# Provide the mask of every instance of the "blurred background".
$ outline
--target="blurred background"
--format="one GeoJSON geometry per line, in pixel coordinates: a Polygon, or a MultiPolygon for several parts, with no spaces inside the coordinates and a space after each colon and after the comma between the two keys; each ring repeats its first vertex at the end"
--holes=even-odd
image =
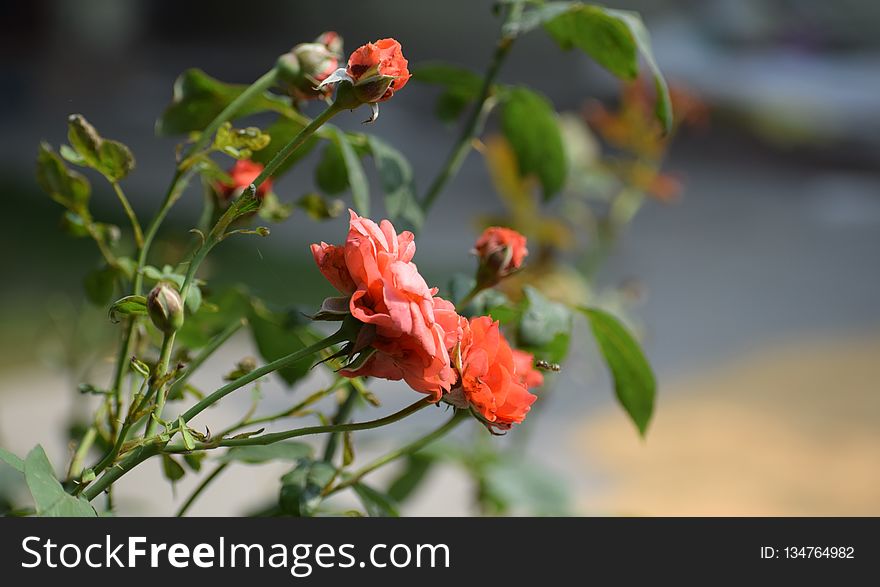
{"type": "MultiPolygon", "coordinates": [[[[669,83],[700,107],[699,121],[681,128],[663,155],[662,168],[676,187],[667,197],[649,198],[615,241],[596,278],[597,284],[633,289],[638,303],[629,310],[659,380],[655,420],[642,441],[617,405],[584,324],[578,326],[570,358],[529,431],[528,454],[561,481],[542,494],[567,505],[547,511],[601,515],[880,515],[880,95],[880,4],[868,1],[772,0],[630,1],[606,4],[641,12],[652,35],[655,55],[669,83]]],[[[67,428],[79,380],[109,370],[109,344],[115,332],[100,310],[83,302],[82,273],[99,261],[90,241],[69,239],[57,229],[61,209],[39,190],[33,176],[38,141],[65,142],[67,114],[83,113],[105,135],[127,143],[138,162],[125,187],[139,216],[152,215],[172,174],[175,139],[154,137],[153,123],[170,100],[173,80],[186,68],[197,67],[226,82],[250,83],[293,45],[334,29],[345,38],[347,50],[385,35],[399,38],[411,63],[441,60],[482,70],[488,62],[500,25],[488,2],[380,0],[353,2],[34,0],[0,7],[0,186],[4,203],[0,234],[4,277],[0,297],[0,445],[22,455],[40,441],[59,468],[68,460],[67,428]]],[[[270,301],[314,305],[329,291],[311,264],[308,243],[343,239],[345,219],[317,223],[296,214],[267,238],[225,242],[210,267],[221,281],[244,281],[270,301]]],[[[469,251],[480,228],[472,219],[503,210],[480,154],[472,153],[419,236],[417,262],[430,283],[443,284],[454,271],[471,271],[469,251]]],[[[598,100],[611,112],[619,106],[622,85],[580,53],[563,53],[545,34],[533,33],[517,42],[500,76],[503,82],[526,84],[546,94],[560,111],[595,114],[598,100]]],[[[373,131],[410,156],[421,193],[445,158],[458,130],[432,116],[437,88],[413,83],[386,105],[373,131]]],[[[237,514],[273,496],[282,468],[240,466],[197,503],[192,514],[237,514]]],[[[439,467],[403,511],[412,515],[474,514],[468,477],[453,467],[439,467]]],[[[168,514],[197,480],[183,480],[173,496],[154,466],[126,475],[119,489],[121,513],[168,514]]],[[[200,198],[196,189],[179,203],[164,234],[183,243],[198,214],[200,198]]],[[[311,190],[313,156],[275,186],[281,199],[294,199],[311,190]]],[[[426,424],[418,419],[364,438],[364,454],[377,453],[426,424]]],[[[94,179],[93,214],[125,226],[112,191],[94,179]]],[[[208,387],[251,345],[242,336],[198,380],[208,387]]],[[[374,385],[387,410],[412,399],[402,384],[374,385]]],[[[212,413],[207,423],[235,417],[249,402],[245,396],[212,413]]],[[[288,394],[272,381],[263,387],[267,405],[286,406],[288,394]]],[[[339,126],[356,129],[364,113],[340,116],[339,126]]],[[[1,469],[0,484],[17,492],[9,468],[1,469]]]]}

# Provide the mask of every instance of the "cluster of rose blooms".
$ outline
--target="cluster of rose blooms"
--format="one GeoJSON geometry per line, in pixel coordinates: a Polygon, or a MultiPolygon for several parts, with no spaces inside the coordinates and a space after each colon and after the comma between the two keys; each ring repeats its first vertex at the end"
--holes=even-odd
{"type": "MultiPolygon", "coordinates": [[[[537,397],[528,391],[543,384],[543,374],[535,368],[532,354],[510,347],[497,322],[487,316],[468,318],[459,315],[451,302],[437,296],[438,289],[429,287],[412,261],[415,251],[414,235],[407,230],[398,234],[387,219],[378,224],[351,211],[350,228],[344,245],[314,244],[311,249],[320,271],[347,300],[348,313],[362,325],[352,349],[367,358],[339,371],[345,376],[403,380],[413,389],[459,408],[472,410],[486,425],[503,431],[522,421],[537,397]]],[[[345,69],[337,69],[341,41],[336,33],[324,33],[315,43],[300,44],[281,59],[293,97],[300,99],[328,98],[331,82],[350,81],[359,102],[372,105],[387,100],[411,78],[398,41],[387,38],[362,46],[352,54],[345,69]]],[[[477,282],[487,288],[521,267],[527,253],[526,238],[511,229],[496,227],[487,228],[474,247],[480,259],[477,282]]],[[[238,196],[263,170],[262,164],[239,159],[230,171],[231,182],[217,186],[217,193],[226,201],[238,196]]],[[[257,197],[263,197],[272,187],[268,180],[257,189],[257,197]]]]}

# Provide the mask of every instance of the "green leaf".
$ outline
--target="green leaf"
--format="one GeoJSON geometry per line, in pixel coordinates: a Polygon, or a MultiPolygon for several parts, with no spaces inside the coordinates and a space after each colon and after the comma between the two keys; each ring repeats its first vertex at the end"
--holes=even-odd
{"type": "Polygon", "coordinates": [[[138,315],[147,315],[147,301],[145,297],[140,295],[130,295],[122,298],[113,303],[109,310],[109,315],[112,322],[119,322],[119,316],[138,315]]]}
{"type": "Polygon", "coordinates": [[[312,193],[304,194],[296,203],[296,206],[305,211],[311,219],[320,221],[338,217],[345,209],[344,202],[338,199],[328,199],[318,193],[312,193]]]}
{"type": "Polygon", "coordinates": [[[185,476],[186,472],[182,466],[173,458],[167,454],[162,454],[162,460],[163,472],[166,478],[173,482],[175,482],[181,479],[185,476]]]}
{"type": "Polygon", "coordinates": [[[178,420],[178,426],[180,429],[182,439],[185,449],[192,451],[195,447],[195,440],[192,434],[181,416],[178,420]]]}
{"type": "Polygon", "coordinates": [[[111,181],[118,181],[128,175],[135,165],[134,157],[128,147],[117,141],[104,139],[82,115],[75,114],[68,117],[68,139],[71,145],[73,153],[68,149],[62,149],[62,157],[75,164],[87,166],[97,170],[111,181]]]}
{"type": "Polygon", "coordinates": [[[567,10],[544,23],[545,28],[563,49],[578,47],[615,75],[625,80],[635,80],[639,71],[638,53],[643,56],[652,72],[657,93],[656,115],[668,133],[672,122],[671,104],[667,87],[652,52],[648,33],[638,13],[609,9],[598,6],[575,3],[567,10]]]}
{"type": "Polygon", "coordinates": [[[188,453],[183,455],[184,462],[189,466],[192,471],[198,472],[202,469],[202,461],[206,458],[207,454],[204,452],[195,452],[193,453],[188,453]]]}
{"type": "Polygon", "coordinates": [[[442,62],[429,62],[420,64],[412,70],[412,77],[413,81],[430,84],[439,85],[458,92],[472,100],[478,96],[482,87],[483,79],[481,75],[469,69],[442,62]]]}
{"type": "Polygon", "coordinates": [[[281,478],[282,485],[280,493],[279,504],[283,512],[289,515],[304,517],[311,516],[321,499],[321,494],[324,489],[335,477],[336,471],[332,464],[322,461],[313,461],[309,459],[300,459],[294,469],[281,478]]]}
{"type": "Polygon", "coordinates": [[[29,452],[23,463],[23,470],[27,484],[35,503],[36,512],[38,516],[56,517],[97,517],[96,512],[86,500],[69,495],[55,477],[52,467],[42,447],[38,445],[29,452]]]}
{"type": "Polygon", "coordinates": [[[102,307],[109,303],[113,296],[116,275],[116,271],[112,267],[107,266],[94,270],[88,273],[84,279],[84,285],[87,296],[90,302],[97,306],[102,307]]]}
{"type": "MultiPolygon", "coordinates": [[[[257,152],[252,156],[252,160],[265,165],[282,149],[293,140],[305,126],[298,121],[283,117],[279,117],[273,124],[262,131],[271,137],[271,142],[263,149],[257,152]]],[[[320,140],[313,134],[281,164],[272,175],[273,179],[281,176],[295,164],[311,152],[320,140]]]]}
{"type": "Polygon", "coordinates": [[[655,378],[650,366],[637,342],[616,318],[604,311],[594,308],[578,308],[589,320],[592,331],[613,378],[617,398],[635,424],[643,437],[653,413],[656,384],[655,378]]]}
{"type": "Polygon", "coordinates": [[[368,141],[385,195],[385,208],[391,219],[401,218],[406,221],[415,229],[420,229],[424,221],[424,212],[420,206],[416,192],[413,171],[411,165],[404,155],[388,144],[375,136],[369,136],[368,141]]]}
{"type": "Polygon", "coordinates": [[[504,133],[516,155],[519,171],[522,176],[535,175],[541,182],[545,200],[549,199],[563,187],[567,176],[567,159],[556,113],[551,103],[545,97],[524,88],[515,88],[508,93],[504,102],[501,121],[504,133]]]}
{"type": "Polygon", "coordinates": [[[289,218],[293,211],[295,206],[292,202],[286,202],[282,203],[274,192],[269,192],[263,198],[258,215],[265,220],[272,222],[279,223],[284,221],[289,218]]]}
{"type": "Polygon", "coordinates": [[[20,458],[12,453],[0,447],[0,461],[2,461],[18,471],[24,473],[24,461],[20,458]]]}
{"type": "MultiPolygon", "coordinates": [[[[255,303],[250,311],[249,321],[253,337],[261,356],[269,363],[315,343],[322,338],[309,327],[310,321],[296,311],[285,314],[270,311],[259,303],[255,303]]],[[[275,372],[290,386],[308,374],[314,361],[313,357],[307,357],[275,372]]]]}
{"type": "Polygon", "coordinates": [[[396,504],[392,501],[390,497],[362,483],[355,483],[352,488],[362,503],[370,517],[399,517],[399,513],[396,504]]]}
{"type": "Polygon", "coordinates": [[[62,160],[46,142],[40,144],[37,162],[37,180],[42,189],[54,200],[78,215],[85,221],[88,217],[87,205],[91,192],[91,187],[87,179],[78,172],[68,169],[62,160]]]}
{"type": "Polygon", "coordinates": [[[408,456],[404,469],[399,475],[391,484],[387,492],[389,498],[395,502],[400,503],[406,500],[423,482],[431,468],[438,461],[433,456],[419,453],[408,456]]]}
{"type": "Polygon", "coordinates": [[[354,148],[349,141],[347,135],[337,129],[333,129],[336,141],[340,149],[347,173],[348,181],[352,194],[353,204],[356,212],[363,216],[369,216],[369,204],[370,200],[369,187],[364,170],[359,157],[354,148]]]}
{"type": "Polygon", "coordinates": [[[561,362],[567,353],[570,338],[571,326],[571,313],[566,306],[548,299],[538,290],[530,286],[524,286],[525,297],[523,311],[518,325],[517,334],[518,346],[535,354],[538,358],[553,362],[561,362]]]}
{"type": "Polygon", "coordinates": [[[225,122],[217,130],[212,147],[216,150],[238,159],[250,159],[255,151],[259,151],[267,147],[272,139],[271,135],[263,133],[258,127],[234,128],[230,122],[225,122]]]}
{"type": "Polygon", "coordinates": [[[341,149],[336,141],[328,141],[324,149],[320,160],[315,168],[315,177],[316,185],[326,193],[333,195],[344,191],[349,187],[347,167],[344,160],[341,149]]]}
{"type": "Polygon", "coordinates": [[[284,441],[265,445],[243,446],[231,448],[217,460],[221,462],[237,462],[249,464],[260,464],[275,461],[297,461],[301,459],[311,457],[313,453],[312,447],[306,443],[294,441],[284,441]]]}
{"type": "Polygon", "coordinates": [[[542,516],[563,516],[570,513],[568,506],[570,499],[561,480],[536,463],[525,459],[521,455],[511,456],[506,455],[487,463],[482,473],[481,500],[491,505],[500,506],[503,514],[510,510],[514,513],[542,516]]]}
{"type": "MultiPolygon", "coordinates": [[[[199,69],[189,69],[180,75],[174,83],[172,101],[157,121],[156,126],[156,133],[161,136],[169,136],[203,130],[228,105],[243,92],[247,85],[227,84],[209,76],[199,69]]],[[[238,118],[267,110],[284,111],[289,109],[289,101],[267,92],[250,100],[239,109],[234,118],[238,118]]]]}

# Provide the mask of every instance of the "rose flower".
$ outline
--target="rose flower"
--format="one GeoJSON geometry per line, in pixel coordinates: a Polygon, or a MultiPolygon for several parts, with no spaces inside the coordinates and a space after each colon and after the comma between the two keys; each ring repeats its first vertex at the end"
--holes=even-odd
{"type": "Polygon", "coordinates": [[[530,376],[536,381],[530,372],[531,364],[525,364],[522,355],[518,358],[502,334],[498,323],[486,316],[469,319],[461,318],[462,335],[458,359],[460,375],[459,385],[448,395],[448,401],[458,407],[470,406],[488,426],[506,431],[514,424],[521,423],[537,397],[529,392],[526,383],[530,376]]]}
{"type": "Polygon", "coordinates": [[[458,317],[451,303],[436,296],[437,290],[429,288],[412,261],[415,252],[414,235],[407,231],[397,234],[389,221],[383,220],[379,225],[351,211],[350,228],[344,245],[313,244],[311,249],[316,262],[323,275],[344,295],[349,295],[349,312],[367,328],[369,344],[375,351],[365,362],[354,369],[342,369],[341,374],[348,376],[370,376],[393,380],[403,379],[416,391],[429,394],[436,401],[455,383],[456,375],[450,364],[448,349],[456,345],[459,335],[458,317]]]}
{"type": "Polygon", "coordinates": [[[520,268],[528,252],[526,245],[526,237],[514,230],[508,228],[495,226],[486,228],[475,244],[474,251],[478,256],[480,261],[477,280],[482,287],[490,287],[520,268]]]}

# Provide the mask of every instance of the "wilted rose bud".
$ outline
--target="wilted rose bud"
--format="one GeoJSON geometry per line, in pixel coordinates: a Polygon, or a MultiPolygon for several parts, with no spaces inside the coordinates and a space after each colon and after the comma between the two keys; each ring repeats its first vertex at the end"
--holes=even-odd
{"type": "Polygon", "coordinates": [[[303,100],[325,98],[331,91],[330,87],[316,88],[338,68],[342,45],[342,39],[336,32],[324,32],[314,43],[302,43],[297,45],[289,52],[279,58],[278,69],[280,79],[294,97],[303,100]]]}
{"type": "Polygon", "coordinates": [[[154,325],[163,333],[170,334],[176,331],[184,324],[184,312],[183,303],[179,294],[170,284],[160,282],[149,293],[147,299],[147,307],[148,313],[154,325]]]}
{"type": "MultiPolygon", "coordinates": [[[[215,187],[217,192],[225,202],[236,198],[242,194],[260,174],[264,168],[262,164],[246,159],[242,159],[236,161],[228,173],[231,179],[231,183],[217,183],[215,187]]],[[[256,194],[257,198],[261,199],[272,189],[272,183],[271,179],[266,179],[257,189],[256,194]]]]}
{"type": "Polygon", "coordinates": [[[484,231],[475,244],[474,252],[479,256],[480,263],[477,276],[478,285],[482,287],[490,287],[520,268],[524,259],[529,254],[526,245],[526,237],[514,230],[502,227],[489,227],[484,231]]]}

